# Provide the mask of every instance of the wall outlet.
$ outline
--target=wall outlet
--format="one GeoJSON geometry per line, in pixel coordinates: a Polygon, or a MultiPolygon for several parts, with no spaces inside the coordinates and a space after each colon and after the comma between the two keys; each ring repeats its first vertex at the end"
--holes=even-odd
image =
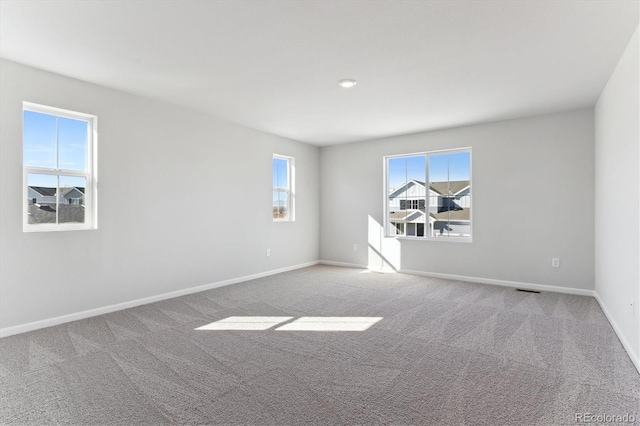
{"type": "Polygon", "coordinates": [[[552,258],[551,266],[555,268],[559,268],[560,266],[560,258],[552,258]]]}
{"type": "Polygon", "coordinates": [[[357,244],[353,244],[353,251],[357,251],[357,244]]]}
{"type": "Polygon", "coordinates": [[[271,254],[271,250],[270,249],[266,249],[266,255],[268,258],[271,254]]]}

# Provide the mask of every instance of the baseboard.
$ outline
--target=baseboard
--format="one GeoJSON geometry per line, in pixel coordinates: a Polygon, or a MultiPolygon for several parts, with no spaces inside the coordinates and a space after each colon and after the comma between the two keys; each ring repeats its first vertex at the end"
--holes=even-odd
{"type": "MultiPolygon", "coordinates": [[[[480,283],[533,290],[542,291],[549,291],[570,294],[590,296],[594,296],[594,290],[589,290],[539,284],[484,278],[438,273],[401,269],[398,272],[400,273],[460,281],[480,283]]],[[[365,265],[333,261],[321,260],[318,263],[326,265],[364,269],[369,268],[365,265]]]]}
{"type": "Polygon", "coordinates": [[[367,269],[367,265],[362,265],[351,263],[339,262],[323,260],[320,260],[318,263],[320,264],[332,266],[344,267],[360,269],[367,269]]]}
{"type": "Polygon", "coordinates": [[[418,275],[430,277],[447,279],[459,281],[471,282],[509,287],[540,291],[546,291],[588,296],[594,296],[594,290],[578,289],[567,287],[555,286],[522,282],[484,278],[447,274],[426,272],[401,269],[399,272],[414,275],[418,275]]]}
{"type": "Polygon", "coordinates": [[[640,374],[640,359],[633,349],[606,307],[602,301],[599,295],[594,290],[594,296],[601,308],[607,319],[611,325],[617,336],[629,356],[635,367],[640,374]]]}
{"type": "Polygon", "coordinates": [[[247,281],[281,273],[306,267],[317,265],[320,261],[314,261],[295,265],[250,275],[225,280],[190,288],[120,303],[69,314],[10,327],[0,328],[0,338],[44,328],[100,315],[172,298],[247,281]]]}

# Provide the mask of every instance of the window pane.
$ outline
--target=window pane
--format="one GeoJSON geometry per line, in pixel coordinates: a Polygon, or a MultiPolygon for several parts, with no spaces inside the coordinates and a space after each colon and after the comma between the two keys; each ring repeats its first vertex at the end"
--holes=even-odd
{"type": "Polygon", "coordinates": [[[464,210],[454,211],[450,212],[449,227],[449,237],[451,238],[470,237],[471,233],[470,224],[470,209],[462,209],[464,210]]]}
{"type": "Polygon", "coordinates": [[[460,207],[460,204],[471,204],[464,201],[464,198],[430,197],[430,228],[430,236],[439,237],[470,237],[471,233],[470,227],[471,211],[470,207],[460,207]]]}
{"type": "Polygon", "coordinates": [[[448,154],[435,154],[429,156],[429,170],[430,192],[429,204],[430,220],[429,235],[437,237],[470,237],[470,209],[471,205],[470,182],[471,173],[469,152],[448,154]]]}
{"type": "Polygon", "coordinates": [[[57,222],[56,217],[57,176],[52,175],[32,174],[27,174],[27,212],[29,224],[54,224],[57,222]]]}
{"type": "Polygon", "coordinates": [[[278,219],[279,217],[279,192],[277,191],[273,191],[273,219],[278,219]]]}
{"type": "Polygon", "coordinates": [[[88,122],[64,118],[59,118],[58,125],[58,168],[62,169],[83,171],[87,170],[88,122]]]}
{"type": "Polygon", "coordinates": [[[425,213],[419,209],[424,209],[425,191],[426,156],[422,155],[390,158],[387,167],[388,172],[387,181],[388,201],[387,210],[389,215],[388,229],[392,235],[424,236],[425,213]]]}
{"type": "Polygon", "coordinates": [[[448,157],[447,153],[442,155],[431,155],[429,158],[429,176],[430,190],[435,191],[437,195],[448,195],[449,191],[449,176],[448,157]]]}
{"type": "Polygon", "coordinates": [[[273,219],[289,219],[289,214],[288,195],[286,191],[273,191],[273,219]]]}
{"type": "Polygon", "coordinates": [[[59,176],[58,206],[58,223],[85,223],[85,201],[86,179],[82,177],[59,176]]]}
{"type": "Polygon", "coordinates": [[[279,218],[282,219],[288,219],[289,217],[289,210],[288,195],[286,192],[280,191],[279,194],[279,218]]]}
{"type": "Polygon", "coordinates": [[[29,111],[23,111],[23,164],[26,166],[36,167],[57,168],[56,151],[56,117],[50,115],[29,111]]]}
{"type": "Polygon", "coordinates": [[[463,152],[461,153],[449,154],[449,181],[470,181],[471,178],[470,173],[470,152],[463,152]]]}
{"type": "Polygon", "coordinates": [[[286,159],[274,158],[273,161],[273,187],[282,188],[288,188],[288,162],[286,159]]]}
{"type": "Polygon", "coordinates": [[[287,157],[279,158],[274,155],[272,162],[273,205],[273,218],[281,220],[293,220],[293,199],[294,195],[292,189],[293,185],[293,165],[294,159],[287,157]]]}

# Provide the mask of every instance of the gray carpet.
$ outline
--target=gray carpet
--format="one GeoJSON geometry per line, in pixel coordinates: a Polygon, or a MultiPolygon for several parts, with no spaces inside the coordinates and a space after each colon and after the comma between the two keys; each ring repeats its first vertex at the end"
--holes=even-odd
{"type": "Polygon", "coordinates": [[[501,287],[397,274],[364,273],[355,269],[315,266],[2,339],[0,343],[0,423],[5,424],[174,424],[339,425],[344,424],[489,425],[576,424],[576,413],[613,416],[633,415],[640,423],[640,378],[594,298],[553,293],[532,294],[501,287]],[[233,316],[368,316],[384,318],[365,331],[333,332],[303,331],[240,331],[194,330],[214,321],[233,316]]]}

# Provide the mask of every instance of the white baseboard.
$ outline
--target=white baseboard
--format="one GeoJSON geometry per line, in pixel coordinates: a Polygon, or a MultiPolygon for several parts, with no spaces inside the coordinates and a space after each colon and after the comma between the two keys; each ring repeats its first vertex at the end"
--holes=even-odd
{"type": "Polygon", "coordinates": [[[362,265],[351,263],[339,262],[323,260],[320,260],[318,263],[320,264],[332,266],[344,267],[360,269],[367,269],[367,265],[362,265]]]}
{"type": "Polygon", "coordinates": [[[572,288],[568,287],[555,286],[522,282],[484,278],[457,275],[407,270],[401,269],[399,272],[414,275],[418,275],[430,277],[447,279],[459,281],[471,282],[495,285],[509,287],[540,291],[546,291],[588,296],[594,296],[594,290],[572,288]]]}
{"type": "Polygon", "coordinates": [[[74,321],[109,313],[142,305],[156,302],[189,294],[260,278],[310,266],[317,265],[318,261],[310,262],[286,267],[250,275],[230,279],[190,288],[120,303],[69,314],[10,327],[0,328],[0,338],[74,321]]]}
{"type": "Polygon", "coordinates": [[[612,316],[604,304],[597,292],[594,292],[594,296],[615,332],[638,372],[640,373],[640,359],[638,355],[634,350],[622,332],[612,316]]]}
{"type": "MultiPolygon", "coordinates": [[[[430,272],[401,269],[397,273],[400,273],[460,281],[480,283],[532,290],[558,292],[568,294],[591,296],[595,294],[594,290],[581,289],[530,283],[484,278],[430,272]]],[[[318,263],[326,265],[364,269],[371,269],[364,265],[350,263],[321,260],[318,263]]],[[[387,272],[385,269],[380,272],[387,272]]]]}

